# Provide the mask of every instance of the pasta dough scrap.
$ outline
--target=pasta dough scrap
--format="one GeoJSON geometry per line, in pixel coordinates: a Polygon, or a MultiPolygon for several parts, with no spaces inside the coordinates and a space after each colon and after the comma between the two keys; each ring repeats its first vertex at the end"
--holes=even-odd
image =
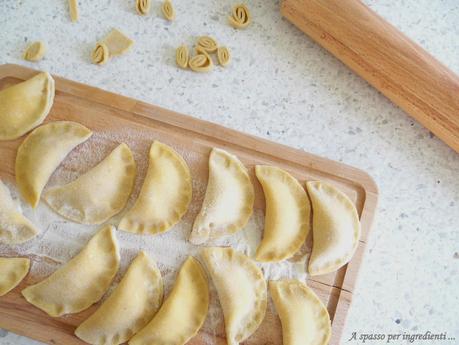
{"type": "Polygon", "coordinates": [[[231,57],[229,49],[226,47],[218,47],[217,52],[217,58],[220,65],[224,67],[228,65],[230,63],[231,59],[231,57]]]}
{"type": "Polygon", "coordinates": [[[262,272],[250,258],[241,253],[235,251],[231,248],[224,248],[215,247],[202,249],[202,255],[206,266],[211,276],[217,291],[220,302],[224,315],[226,336],[228,345],[236,345],[245,340],[254,333],[261,323],[265,315],[267,303],[267,286],[262,272]]]}
{"type": "Polygon", "coordinates": [[[198,54],[189,59],[189,65],[190,69],[196,72],[208,72],[212,70],[213,68],[213,64],[212,60],[208,54],[204,51],[200,51],[198,54]]]}
{"type": "Polygon", "coordinates": [[[311,276],[329,273],[337,270],[350,261],[356,250],[359,242],[361,232],[361,228],[357,211],[351,200],[343,193],[330,184],[318,181],[311,181],[306,184],[311,201],[313,212],[313,246],[311,255],[309,261],[308,270],[311,276]]]}
{"type": "Polygon", "coordinates": [[[149,155],[149,167],[142,187],[138,197],[133,207],[124,216],[119,225],[118,229],[136,233],[147,233],[152,234],[164,232],[168,230],[180,220],[186,212],[190,203],[192,195],[192,188],[190,171],[184,159],[170,147],[155,140],[151,147],[149,155]]]}
{"type": "Polygon", "coordinates": [[[110,57],[110,53],[108,48],[106,44],[101,42],[100,42],[98,43],[97,43],[93,51],[92,52],[91,58],[93,63],[96,64],[101,65],[105,64],[109,61],[110,57]]]}
{"type": "Polygon", "coordinates": [[[27,258],[12,258],[0,257],[0,297],[6,294],[17,286],[24,278],[27,274],[29,270],[30,264],[30,260],[27,258]]]}
{"type": "Polygon", "coordinates": [[[116,56],[121,55],[127,52],[131,48],[134,43],[135,42],[117,29],[111,29],[110,33],[101,41],[107,46],[110,56],[116,56]]]}
{"type": "Polygon", "coordinates": [[[0,243],[13,244],[19,244],[28,241],[37,235],[39,231],[18,209],[17,205],[12,198],[8,189],[0,179],[0,243]]]}
{"type": "Polygon", "coordinates": [[[78,4],[78,0],[69,0],[69,10],[72,23],[73,22],[77,22],[79,18],[79,11],[78,4]]]}
{"type": "Polygon", "coordinates": [[[29,45],[26,50],[24,54],[24,59],[26,60],[35,62],[41,60],[44,56],[46,52],[46,47],[44,43],[40,41],[36,41],[29,45]]]}
{"type": "Polygon", "coordinates": [[[144,16],[149,14],[151,6],[151,0],[136,0],[136,10],[139,15],[143,15],[144,16]]]}
{"type": "Polygon", "coordinates": [[[254,190],[248,174],[247,170],[236,156],[215,147],[211,152],[209,160],[209,175],[206,193],[201,209],[194,222],[190,240],[193,244],[201,244],[210,239],[214,239],[226,234],[232,234],[242,229],[248,221],[253,211],[254,197],[254,190]]]}
{"type": "Polygon", "coordinates": [[[24,200],[28,202],[34,208],[38,205],[42,191],[52,174],[65,158],[75,147],[88,139],[93,134],[90,130],[79,123],[68,121],[56,121],[41,126],[32,131],[25,139],[19,147],[17,152],[15,168],[17,186],[24,200]]]}
{"type": "Polygon", "coordinates": [[[169,0],[164,0],[164,1],[161,8],[163,14],[166,20],[167,19],[169,21],[173,21],[175,18],[175,10],[171,1],[169,0]]]}
{"type": "Polygon", "coordinates": [[[229,17],[229,21],[232,26],[237,29],[242,29],[247,27],[251,22],[251,15],[249,10],[247,6],[243,4],[237,4],[239,5],[234,6],[232,10],[231,16],[229,17]]]}
{"type": "Polygon", "coordinates": [[[122,210],[125,206],[133,189],[136,173],[136,165],[131,151],[127,145],[123,143],[116,148],[103,160],[97,165],[87,172],[68,184],[51,188],[44,195],[45,201],[58,213],[66,218],[79,223],[88,224],[99,224],[104,222],[122,210]]]}
{"type": "Polygon", "coordinates": [[[158,344],[183,345],[196,335],[204,322],[208,312],[209,294],[207,278],[203,269],[197,260],[190,256],[185,262],[179,272],[172,290],[167,298],[153,319],[138,333],[129,341],[129,345],[141,345],[158,344]]]}
{"type": "Polygon", "coordinates": [[[100,345],[117,345],[125,342],[150,321],[160,306],[163,298],[163,283],[161,274],[156,265],[148,256],[145,252],[141,251],[131,264],[123,278],[112,294],[108,297],[99,309],[87,319],[76,329],[75,334],[81,339],[89,344],[100,345]]]}
{"type": "Polygon", "coordinates": [[[257,249],[256,258],[259,261],[278,261],[286,259],[292,256],[298,251],[305,240],[310,230],[310,220],[311,208],[309,200],[304,189],[298,181],[287,172],[279,168],[271,166],[264,166],[258,165],[256,168],[256,175],[263,188],[266,202],[266,206],[265,227],[262,241],[257,249]]]}
{"type": "Polygon", "coordinates": [[[10,140],[18,138],[37,126],[41,124],[48,114],[52,106],[55,92],[54,80],[47,72],[42,72],[29,79],[0,91],[0,140],[10,140]]]}
{"type": "Polygon", "coordinates": [[[212,37],[208,36],[201,36],[200,38],[199,36],[197,43],[197,47],[199,47],[201,48],[208,53],[213,53],[217,51],[218,45],[216,41],[212,37]]]}
{"type": "Polygon", "coordinates": [[[68,262],[41,282],[30,286],[21,291],[28,302],[52,316],[57,317],[66,314],[79,312],[86,309],[99,300],[107,290],[118,270],[120,261],[119,250],[114,226],[107,225],[95,234],[81,251],[68,262]]]}
{"type": "Polygon", "coordinates": [[[331,334],[331,324],[328,312],[324,305],[313,291],[303,283],[297,280],[282,280],[278,281],[270,281],[269,286],[270,292],[281,321],[283,338],[283,345],[295,345],[299,344],[306,345],[328,345],[331,334]]]}
{"type": "Polygon", "coordinates": [[[176,49],[176,62],[178,66],[184,69],[186,69],[188,66],[189,57],[189,53],[188,49],[184,44],[176,49]]]}

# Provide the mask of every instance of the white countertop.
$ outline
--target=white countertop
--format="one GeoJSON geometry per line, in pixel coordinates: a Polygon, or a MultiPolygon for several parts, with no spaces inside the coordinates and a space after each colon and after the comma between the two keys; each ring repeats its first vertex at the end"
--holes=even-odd
{"type": "MultiPolygon", "coordinates": [[[[145,18],[136,15],[131,1],[80,1],[81,20],[75,25],[68,20],[67,1],[22,0],[18,1],[0,1],[0,63],[16,63],[50,71],[61,76],[155,104],[356,166],[369,172],[375,178],[380,190],[379,212],[369,244],[343,338],[345,344],[353,333],[405,333],[446,332],[457,341],[417,342],[413,344],[457,344],[459,340],[459,272],[459,156],[292,25],[280,17],[278,1],[248,1],[255,22],[245,31],[235,31],[227,25],[227,14],[233,1],[207,0],[174,1],[178,14],[175,23],[167,23],[158,15],[159,1],[154,0],[153,14],[145,18]],[[191,45],[196,36],[209,34],[230,48],[234,59],[227,69],[216,68],[212,73],[198,74],[175,68],[175,47],[183,43],[191,45]],[[136,41],[132,51],[102,67],[91,64],[89,60],[91,49],[112,27],[117,27],[136,41]],[[44,60],[38,63],[27,63],[20,56],[29,41],[44,40],[49,50],[44,60]]],[[[455,72],[459,74],[459,3],[454,0],[407,0],[403,1],[365,0],[367,4],[430,52],[455,72]]],[[[0,344],[36,344],[36,342],[0,330],[0,344]]],[[[386,342],[367,342],[367,344],[382,344],[386,342]]]]}

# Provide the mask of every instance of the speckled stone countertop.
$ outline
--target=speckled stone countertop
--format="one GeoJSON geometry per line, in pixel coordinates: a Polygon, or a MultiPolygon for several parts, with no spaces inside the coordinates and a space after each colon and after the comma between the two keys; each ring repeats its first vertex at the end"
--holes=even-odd
{"type": "MultiPolygon", "coordinates": [[[[364,169],[374,177],[380,189],[379,210],[343,338],[343,343],[356,344],[362,341],[348,342],[353,333],[401,333],[448,332],[456,341],[418,341],[414,344],[459,344],[459,177],[459,156],[292,25],[280,17],[278,1],[248,0],[255,23],[245,31],[235,31],[227,25],[227,14],[233,1],[209,0],[174,1],[179,16],[174,24],[166,23],[159,15],[159,0],[153,0],[153,14],[145,18],[135,15],[132,1],[122,0],[81,1],[81,21],[75,25],[69,21],[66,1],[23,0],[18,1],[0,1],[0,63],[16,63],[47,70],[58,75],[208,120],[364,169]],[[198,74],[178,69],[174,64],[175,47],[183,43],[192,44],[197,35],[210,34],[231,49],[234,59],[229,68],[219,68],[208,74],[198,74]],[[114,59],[102,68],[89,62],[91,48],[113,27],[117,27],[135,40],[135,46],[127,55],[114,59]],[[20,56],[28,43],[35,40],[45,40],[49,50],[44,60],[36,64],[23,61],[20,56]]],[[[368,5],[421,45],[454,71],[459,74],[459,3],[454,0],[402,0],[365,0],[368,5]]],[[[31,340],[0,330],[0,344],[37,344],[31,340]]],[[[384,343],[367,341],[367,345],[384,343]]]]}

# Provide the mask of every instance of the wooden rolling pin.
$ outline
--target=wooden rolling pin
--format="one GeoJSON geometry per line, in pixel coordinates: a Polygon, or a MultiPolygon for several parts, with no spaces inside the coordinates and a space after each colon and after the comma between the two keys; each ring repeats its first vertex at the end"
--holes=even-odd
{"type": "Polygon", "coordinates": [[[349,67],[427,128],[457,152],[459,152],[459,77],[452,72],[424,50],[358,0],[283,0],[281,4],[281,14],[349,67]]]}

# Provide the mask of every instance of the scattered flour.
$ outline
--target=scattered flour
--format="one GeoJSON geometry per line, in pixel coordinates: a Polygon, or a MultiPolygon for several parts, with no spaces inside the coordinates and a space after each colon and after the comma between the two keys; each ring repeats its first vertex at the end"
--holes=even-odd
{"type": "MultiPolygon", "coordinates": [[[[121,250],[121,267],[111,291],[121,278],[130,262],[140,250],[144,250],[155,259],[164,279],[166,295],[170,290],[178,270],[188,255],[192,255],[200,259],[199,254],[200,247],[192,244],[187,240],[191,231],[192,223],[199,209],[205,193],[206,183],[206,174],[201,173],[207,168],[207,159],[205,155],[177,149],[182,154],[189,165],[193,176],[193,199],[188,212],[182,221],[167,232],[156,236],[146,235],[138,235],[121,231],[116,232],[121,250]]],[[[31,241],[13,247],[0,244],[0,255],[4,256],[23,255],[31,258],[32,264],[30,277],[36,281],[41,280],[78,253],[100,226],[91,226],[74,223],[63,218],[52,211],[42,199],[36,210],[21,202],[16,189],[11,181],[6,181],[13,197],[25,214],[42,232],[31,241]]],[[[150,132],[135,131],[135,136],[128,128],[124,134],[95,133],[92,138],[75,149],[52,176],[47,186],[57,185],[69,182],[92,167],[121,142],[127,142],[134,154],[138,167],[138,176],[134,190],[126,209],[133,204],[141,186],[148,164],[148,151],[153,138],[168,143],[167,136],[152,138],[150,132]]],[[[253,258],[263,230],[264,218],[262,210],[255,210],[245,229],[231,236],[218,239],[208,245],[231,246],[253,258]]],[[[306,244],[292,259],[274,264],[259,264],[263,271],[266,279],[297,278],[306,281],[306,261],[310,251],[310,244],[306,244]]],[[[210,283],[211,301],[208,317],[203,327],[202,338],[207,345],[220,344],[224,331],[222,313],[214,286],[210,283]]],[[[281,343],[272,338],[279,337],[280,331],[274,332],[273,327],[280,330],[280,325],[270,301],[266,317],[260,328],[247,343],[281,343]]],[[[106,222],[116,226],[122,216],[123,212],[106,222]]]]}

